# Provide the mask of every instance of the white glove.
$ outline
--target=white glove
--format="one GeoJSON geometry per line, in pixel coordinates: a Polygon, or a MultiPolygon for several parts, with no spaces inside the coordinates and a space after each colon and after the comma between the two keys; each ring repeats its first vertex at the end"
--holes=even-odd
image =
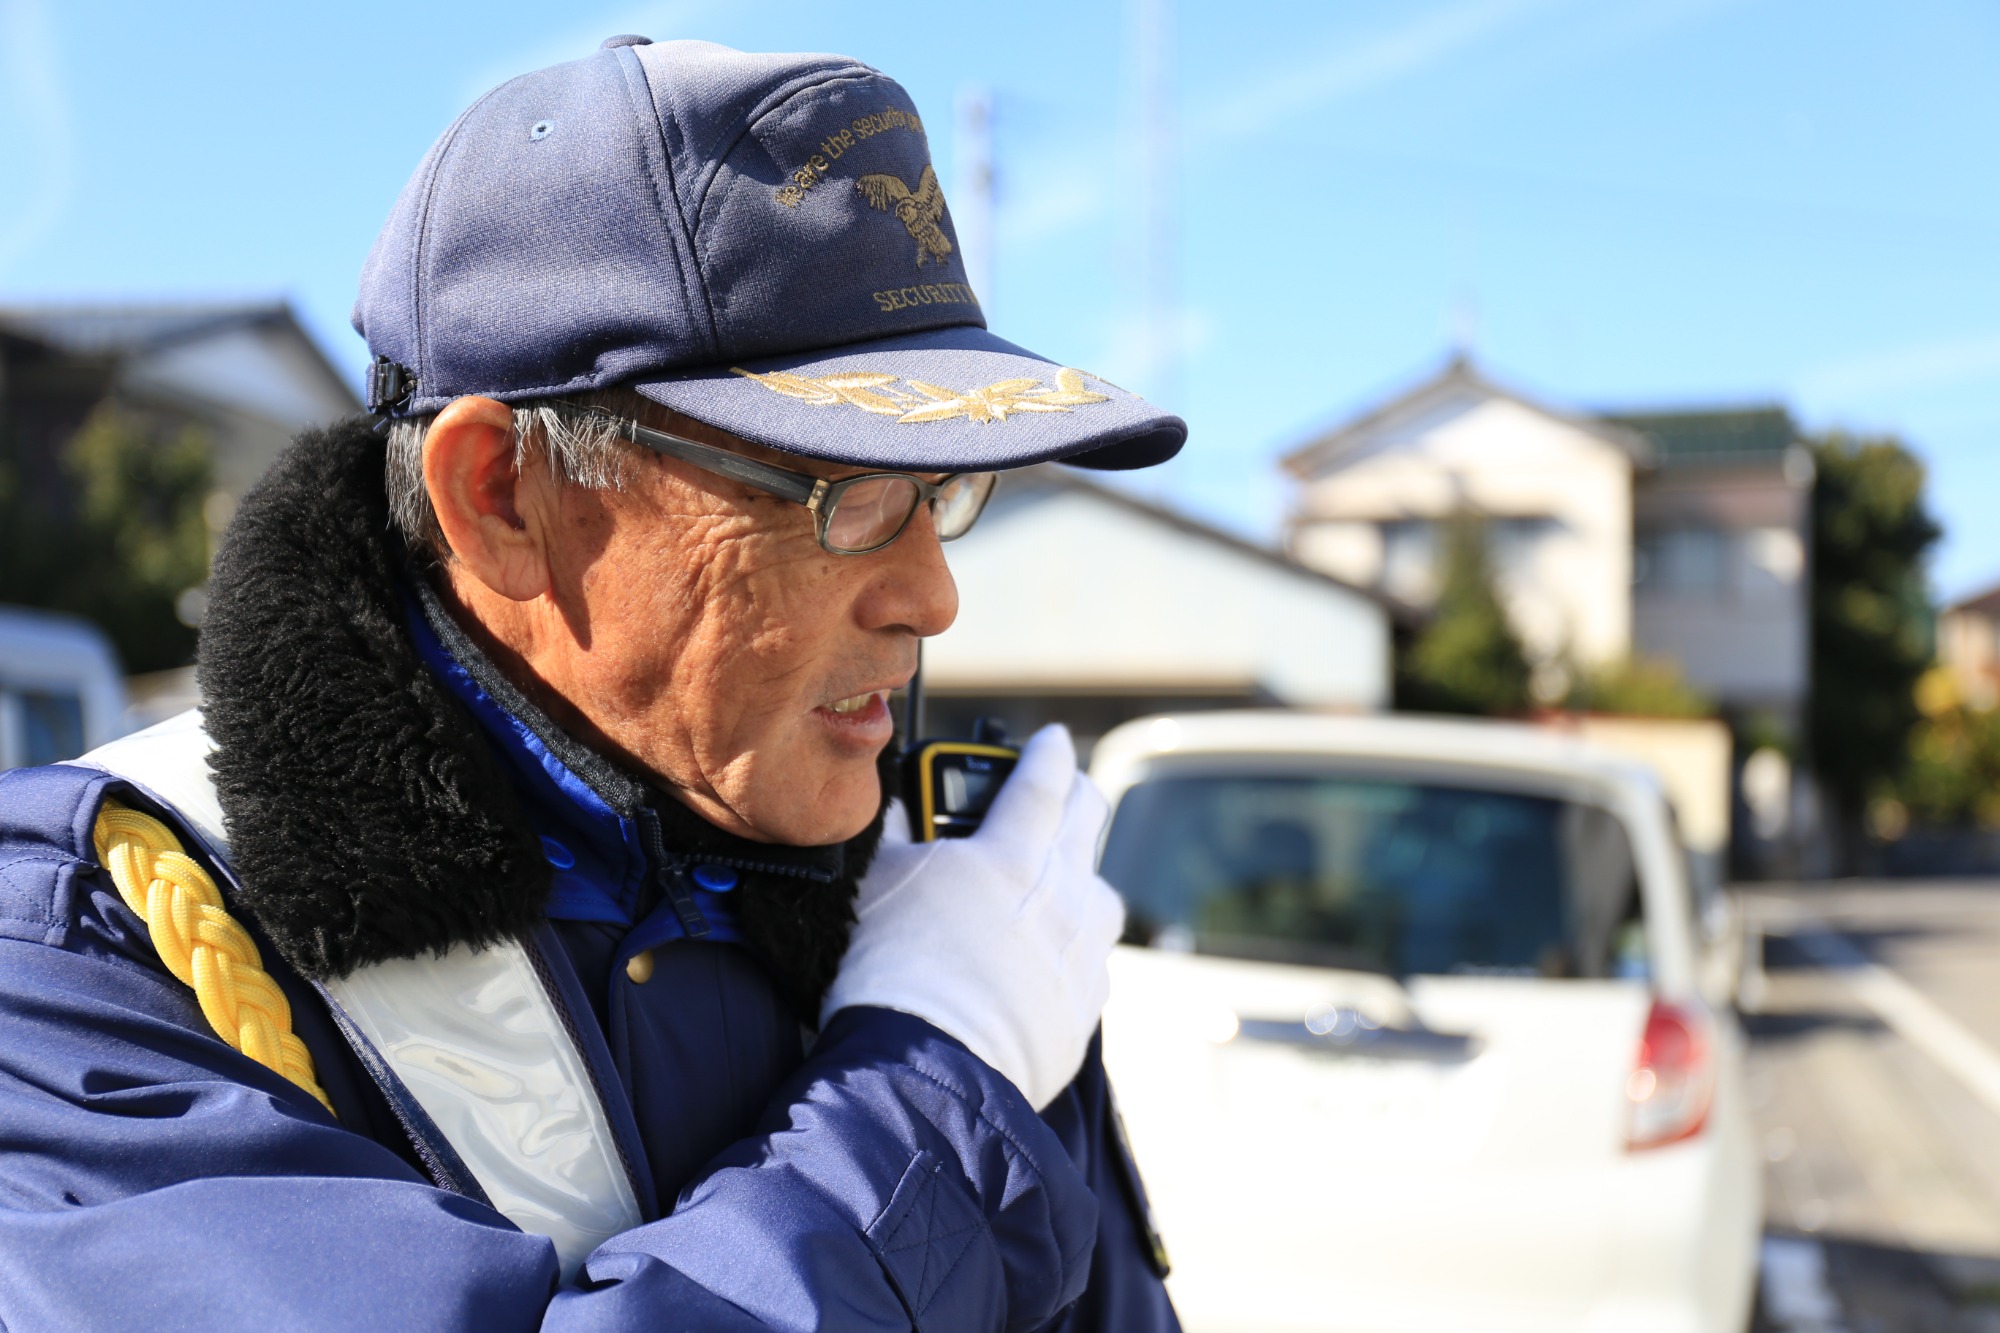
{"type": "Polygon", "coordinates": [[[979,829],[969,838],[912,843],[901,805],[891,808],[881,845],[858,890],[856,926],[821,1013],[822,1027],[838,1009],[864,1005],[890,1008],[923,1018],[957,1039],[1016,1085],[1038,1111],[1048,1105],[1076,1075],[1109,993],[1108,957],[1123,928],[1124,908],[1116,893],[1094,872],[1095,853],[1109,806],[1091,781],[1077,770],[1074,748],[1066,729],[1052,724],[1031,738],[979,829]]]}

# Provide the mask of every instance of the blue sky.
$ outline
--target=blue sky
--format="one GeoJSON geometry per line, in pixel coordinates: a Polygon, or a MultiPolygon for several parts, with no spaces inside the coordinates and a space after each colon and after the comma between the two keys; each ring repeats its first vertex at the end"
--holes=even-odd
{"type": "Polygon", "coordinates": [[[953,103],[964,87],[993,90],[999,184],[989,322],[1012,339],[1154,393],[1192,422],[1191,448],[1143,488],[1243,532],[1273,537],[1284,494],[1271,460],[1308,434],[1428,371],[1462,329],[1493,373],[1529,391],[1583,407],[1787,402],[1807,425],[1900,432],[1930,464],[1932,504],[1949,527],[1934,581],[1949,596],[2000,577],[2000,329],[2000,11],[1987,0],[1622,0],[1183,1],[1178,18],[1178,256],[1171,374],[1149,359],[1138,267],[1143,199],[1127,0],[912,6],[792,2],[181,4],[0,0],[0,291],[0,302],[77,297],[147,299],[288,295],[339,362],[357,372],[365,354],[344,323],[360,263],[397,190],[434,137],[472,97],[514,73],[586,53],[616,31],[858,55],[900,78],[925,113],[944,180],[954,181],[953,103]]]}

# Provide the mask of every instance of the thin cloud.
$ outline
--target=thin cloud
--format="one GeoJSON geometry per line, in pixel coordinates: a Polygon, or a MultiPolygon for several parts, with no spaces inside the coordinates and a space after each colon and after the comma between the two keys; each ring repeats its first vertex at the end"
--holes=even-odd
{"type": "Polygon", "coordinates": [[[76,185],[76,143],[70,107],[59,76],[59,56],[47,7],[41,0],[9,0],[0,10],[0,86],[8,90],[0,104],[8,108],[15,127],[10,139],[15,145],[32,144],[39,150],[39,174],[18,160],[5,168],[20,191],[16,205],[0,213],[0,274],[11,268],[61,221],[76,185]]]}
{"type": "Polygon", "coordinates": [[[1672,31],[1739,5],[1744,0],[1650,0],[1647,4],[1581,7],[1565,17],[1564,23],[1546,26],[1533,43],[1517,47],[1504,63],[1481,72],[1488,97],[1511,89],[1541,84],[1562,70],[1601,62],[1624,49],[1645,44],[1672,31]]]}
{"type": "Polygon", "coordinates": [[[1198,116],[1189,142],[1201,145],[1241,138],[1298,113],[1383,87],[1422,72],[1462,54],[1503,29],[1572,0],[1475,0],[1426,15],[1420,20],[1356,45],[1339,47],[1310,64],[1258,81],[1257,86],[1198,116]]]}
{"type": "MultiPolygon", "coordinates": [[[[1472,49],[1481,41],[1537,13],[1575,0],[1473,0],[1427,14],[1414,22],[1332,52],[1312,62],[1259,81],[1256,87],[1214,106],[1198,109],[1188,118],[1187,147],[1204,148],[1247,137],[1284,118],[1384,87],[1432,68],[1472,49]]],[[[1037,167],[1037,188],[1003,204],[998,221],[1001,242],[1007,248],[1028,245],[1103,217],[1110,207],[1115,186],[1099,155],[1077,155],[1037,167]]]]}

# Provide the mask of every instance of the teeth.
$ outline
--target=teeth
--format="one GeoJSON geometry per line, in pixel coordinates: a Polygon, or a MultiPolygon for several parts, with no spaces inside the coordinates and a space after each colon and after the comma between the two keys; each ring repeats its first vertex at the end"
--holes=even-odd
{"type": "Polygon", "coordinates": [[[877,697],[875,691],[836,701],[828,706],[829,711],[838,714],[850,714],[862,711],[877,697]]]}

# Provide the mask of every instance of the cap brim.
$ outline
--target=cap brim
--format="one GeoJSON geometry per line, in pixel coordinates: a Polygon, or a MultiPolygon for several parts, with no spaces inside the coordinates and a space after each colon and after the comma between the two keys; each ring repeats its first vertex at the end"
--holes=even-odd
{"type": "Polygon", "coordinates": [[[1099,469],[1132,469],[1163,462],[1178,453],[1187,435],[1185,422],[1097,376],[1044,359],[976,327],[960,327],[686,372],[627,386],[654,402],[754,442],[807,457],[852,465],[921,472],[998,471],[1053,460],[1099,469]]]}

